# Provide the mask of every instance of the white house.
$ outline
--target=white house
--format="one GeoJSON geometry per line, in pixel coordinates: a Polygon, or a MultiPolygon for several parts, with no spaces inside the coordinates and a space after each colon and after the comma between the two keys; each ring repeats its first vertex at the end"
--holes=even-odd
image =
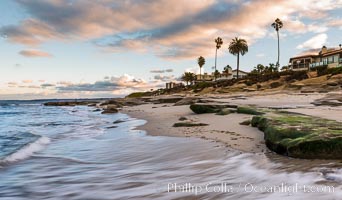
{"type": "MultiPolygon", "coordinates": [[[[228,80],[230,79],[237,78],[237,71],[236,69],[234,70],[229,69],[228,73],[227,71],[223,71],[219,76],[217,79],[218,80],[228,80]]],[[[239,70],[239,78],[243,78],[248,75],[248,72],[242,71],[243,70],[239,70]]]]}
{"type": "Polygon", "coordinates": [[[296,71],[303,70],[308,70],[311,68],[323,66],[330,68],[341,66],[342,66],[342,51],[341,47],[336,49],[337,48],[333,48],[329,49],[325,46],[323,46],[321,50],[321,51],[309,54],[294,57],[290,58],[289,63],[289,69],[296,71]]]}

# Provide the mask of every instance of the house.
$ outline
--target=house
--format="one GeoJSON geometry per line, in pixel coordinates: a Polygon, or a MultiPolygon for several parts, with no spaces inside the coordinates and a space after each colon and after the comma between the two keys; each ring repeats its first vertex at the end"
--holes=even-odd
{"type": "MultiPolygon", "coordinates": [[[[237,71],[236,69],[234,70],[229,69],[228,71],[223,71],[222,74],[221,73],[217,79],[218,80],[227,80],[235,78],[237,78],[237,71]]],[[[246,77],[248,74],[249,73],[241,70],[239,70],[239,77],[240,79],[246,77]]]]}
{"type": "Polygon", "coordinates": [[[214,79],[214,75],[212,74],[205,73],[201,75],[199,74],[196,75],[196,80],[199,81],[212,81],[214,79]]]}
{"type": "Polygon", "coordinates": [[[223,72],[219,74],[216,80],[218,81],[223,80],[233,79],[232,78],[232,69],[229,67],[227,71],[221,71],[223,72]]]}
{"type": "MultiPolygon", "coordinates": [[[[228,71],[222,71],[222,73],[218,74],[216,78],[217,81],[223,80],[227,80],[235,78],[237,78],[237,70],[233,70],[230,68],[229,67],[228,71]]],[[[214,79],[214,73],[208,74],[209,73],[205,73],[201,75],[201,79],[199,74],[196,75],[196,80],[199,81],[199,80],[206,81],[213,81],[214,79]]],[[[248,75],[248,72],[245,72],[241,70],[239,70],[239,78],[243,78],[248,75]]]]}
{"type": "Polygon", "coordinates": [[[244,78],[245,77],[250,73],[240,70],[239,71],[239,77],[237,77],[237,72],[238,70],[232,70],[232,78],[244,78]]]}
{"type": "Polygon", "coordinates": [[[168,82],[170,83],[166,83],[166,89],[170,89],[178,87],[182,87],[184,85],[182,83],[168,82]]]}
{"type": "Polygon", "coordinates": [[[312,68],[324,66],[331,68],[335,67],[342,66],[342,50],[341,45],[339,49],[329,49],[325,46],[323,46],[320,52],[303,55],[290,58],[289,63],[289,69],[296,71],[305,70],[309,70],[312,68]]]}

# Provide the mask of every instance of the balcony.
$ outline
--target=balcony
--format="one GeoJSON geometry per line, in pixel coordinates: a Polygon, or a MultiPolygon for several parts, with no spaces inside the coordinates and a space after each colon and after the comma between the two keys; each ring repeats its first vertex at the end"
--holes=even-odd
{"type": "Polygon", "coordinates": [[[310,68],[321,67],[327,66],[329,64],[326,62],[314,62],[316,63],[311,63],[310,66],[310,68]]]}
{"type": "Polygon", "coordinates": [[[308,69],[310,64],[308,63],[297,63],[299,64],[296,63],[294,64],[292,64],[292,69],[295,70],[304,69],[308,69]]]}

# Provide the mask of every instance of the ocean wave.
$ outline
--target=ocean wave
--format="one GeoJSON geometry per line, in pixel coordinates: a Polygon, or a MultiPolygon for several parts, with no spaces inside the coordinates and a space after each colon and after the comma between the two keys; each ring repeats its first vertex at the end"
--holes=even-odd
{"type": "Polygon", "coordinates": [[[25,145],[21,148],[15,152],[9,155],[2,160],[1,159],[0,163],[9,163],[25,159],[29,157],[35,153],[41,150],[49,143],[50,143],[50,139],[48,137],[42,136],[41,137],[33,142],[25,145]]]}

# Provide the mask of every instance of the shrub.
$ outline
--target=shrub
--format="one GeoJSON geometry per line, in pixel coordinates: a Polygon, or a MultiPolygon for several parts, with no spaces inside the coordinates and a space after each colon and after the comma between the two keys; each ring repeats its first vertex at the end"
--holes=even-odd
{"type": "Polygon", "coordinates": [[[311,69],[317,71],[317,75],[320,76],[326,75],[327,73],[327,66],[321,66],[317,67],[311,69]]]}
{"type": "Polygon", "coordinates": [[[197,83],[193,86],[194,91],[195,90],[201,89],[199,90],[201,90],[208,87],[211,87],[215,84],[211,82],[199,82],[197,83]]]}
{"type": "Polygon", "coordinates": [[[286,71],[279,73],[283,76],[288,76],[285,79],[286,81],[299,80],[299,81],[305,79],[307,79],[308,78],[306,69],[305,71],[294,71],[290,70],[292,71],[286,71]]]}
{"type": "Polygon", "coordinates": [[[130,98],[139,98],[145,96],[149,96],[153,93],[149,92],[136,92],[132,93],[125,97],[130,98]]]}
{"type": "Polygon", "coordinates": [[[338,67],[332,68],[327,69],[327,73],[330,74],[334,75],[338,74],[342,74],[342,66],[338,67]]]}

